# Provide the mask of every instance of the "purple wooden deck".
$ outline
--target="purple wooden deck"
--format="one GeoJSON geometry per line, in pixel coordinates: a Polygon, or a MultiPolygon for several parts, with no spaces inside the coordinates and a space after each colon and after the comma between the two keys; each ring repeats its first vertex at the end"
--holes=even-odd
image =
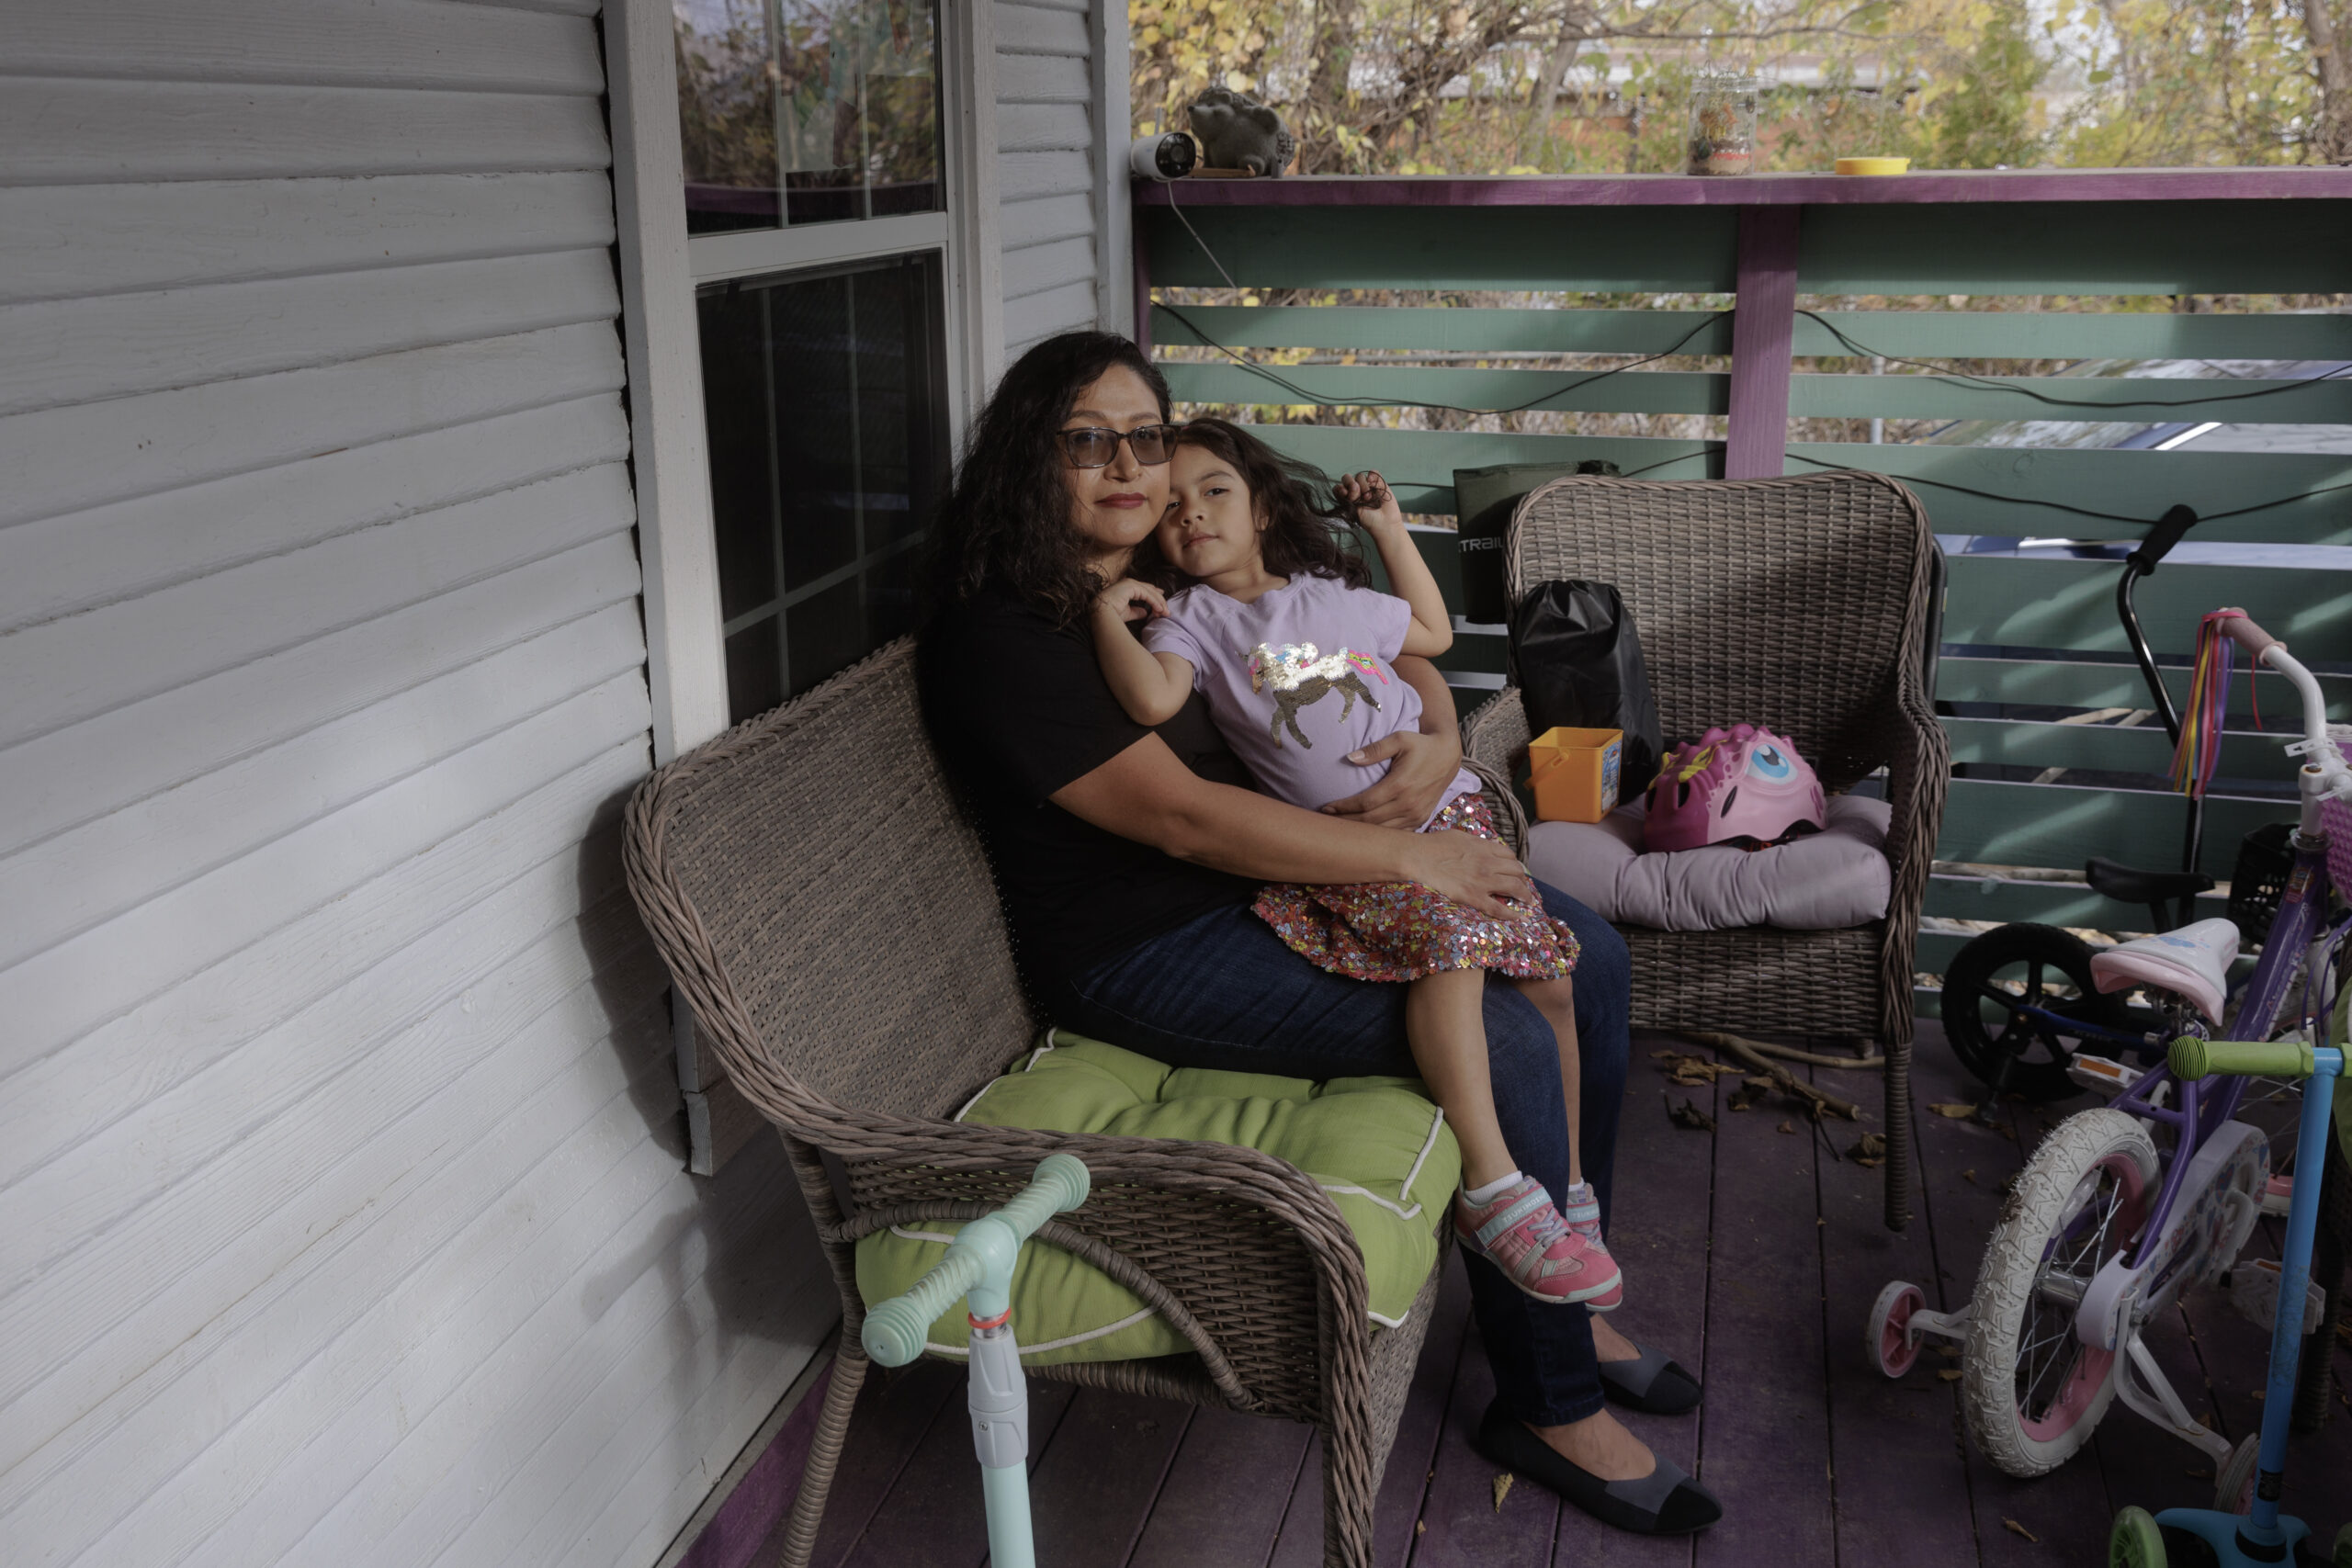
{"type": "MultiPolygon", "coordinates": [[[[1672,1038],[1637,1036],[1620,1155],[1615,1246],[1629,1280],[1623,1326],[1702,1368],[1711,1397],[1693,1417],[1627,1417],[1651,1445],[1700,1473],[1725,1498],[1725,1522],[1693,1540],[1647,1540],[1602,1528],[1522,1480],[1495,1506],[1496,1468],[1473,1451],[1467,1438],[1493,1387],[1457,1263],[1446,1282],[1377,1508],[1381,1568],[1552,1568],[1790,1562],[1945,1567],[2100,1562],[2113,1508],[2203,1504],[2211,1484],[2204,1458],[2118,1407],[2086,1453],[2047,1478],[2016,1483],[1988,1466],[1964,1438],[1956,1391],[1932,1349],[1899,1384],[1865,1364],[1862,1321],[1884,1281],[1907,1277],[1947,1307],[1963,1302],[2006,1179],[2052,1116],[2013,1106],[2005,1134],[1973,1123],[1920,1115],[1920,1214],[1905,1236],[1880,1228],[1879,1174],[1842,1157],[1857,1130],[1838,1123],[1825,1140],[1774,1101],[1733,1113],[1710,1090],[1675,1089],[1718,1116],[1713,1134],[1676,1129],[1666,1121],[1653,1052],[1672,1038]]],[[[1319,1450],[1306,1427],[1034,1382],[1034,1499],[1041,1562],[1050,1568],[1302,1568],[1320,1562],[1319,1450]]],[[[956,1367],[925,1363],[864,1391],[817,1559],[821,1567],[976,1568],[986,1560],[984,1531],[956,1367]]],[[[2192,1298],[2154,1339],[2158,1354],[2188,1402],[2235,1438],[2256,1422],[2267,1337],[2210,1294],[2192,1298]]],[[[2340,1410],[2322,1433],[2294,1440],[2289,1505],[2329,1535],[2352,1511],[2352,1410],[2340,1410]]],[[[1919,1104],[1976,1099],[1931,1024],[1923,1024],[1916,1078],[1919,1104]]],[[[753,1549],[739,1527],[724,1551],[695,1551],[697,1568],[773,1562],[777,1540],[753,1549]]],[[[1871,1075],[1820,1072],[1819,1078],[1869,1105],[1879,1091],[1871,1075]]],[[[2257,1118],[2292,1133],[2291,1105],[2257,1118]]]]}

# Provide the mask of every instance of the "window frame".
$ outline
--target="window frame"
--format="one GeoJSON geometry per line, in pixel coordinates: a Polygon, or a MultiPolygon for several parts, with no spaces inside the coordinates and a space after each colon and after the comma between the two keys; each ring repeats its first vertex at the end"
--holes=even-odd
{"type": "Polygon", "coordinates": [[[944,211],[767,230],[687,235],[670,0],[607,0],[604,14],[624,326],[655,762],[662,765],[727,729],[729,717],[695,289],[709,282],[937,250],[943,257],[950,438],[959,444],[976,399],[1000,370],[1003,349],[1001,255],[996,194],[993,6],[940,0],[944,211]]]}

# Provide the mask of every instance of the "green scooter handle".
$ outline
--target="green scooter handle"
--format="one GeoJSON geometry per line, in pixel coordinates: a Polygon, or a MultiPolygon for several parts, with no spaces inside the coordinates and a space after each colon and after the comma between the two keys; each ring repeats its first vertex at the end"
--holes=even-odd
{"type": "Polygon", "coordinates": [[[1022,1245],[1050,1217],[1082,1206],[1090,1191],[1090,1175],[1083,1162],[1068,1154],[1054,1154],[1040,1163],[1030,1184],[999,1211],[966,1224],[944,1256],[907,1292],[869,1308],[860,1337],[869,1357],[882,1365],[898,1368],[922,1354],[930,1325],[959,1298],[977,1292],[999,1296],[1009,1292],[1012,1264],[1022,1245]]]}

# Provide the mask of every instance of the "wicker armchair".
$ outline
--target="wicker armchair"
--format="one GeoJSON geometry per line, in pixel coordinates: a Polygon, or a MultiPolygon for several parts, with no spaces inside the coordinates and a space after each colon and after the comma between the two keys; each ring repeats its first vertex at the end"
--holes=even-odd
{"type": "Polygon", "coordinates": [[[1160,1313],[1193,1348],[1182,1357],[1033,1368],[1031,1375],[1313,1422],[1323,1435],[1326,1564],[1368,1564],[1374,1498],[1425,1332],[1439,1274],[1434,1269],[1402,1327],[1372,1333],[1360,1250],[1331,1200],[1296,1168],[1248,1147],[1067,1134],[954,1123],[956,1109],[1023,1051],[1037,1029],[1018,987],[1009,939],[979,840],[956,808],[918,716],[911,641],[902,638],[817,690],[680,758],[640,786],[628,807],[625,853],[630,890],[681,992],[736,1087],[779,1128],[840,1289],[844,1318],[835,1370],[787,1533],[786,1564],[808,1561],[867,1360],[858,1342],[863,1309],[854,1276],[855,1240],[892,1224],[971,1218],[1011,1197],[1046,1153],[1065,1149],[1088,1162],[1094,1184],[1087,1205],[1036,1235],[1107,1271],[1160,1313]],[[829,1178],[824,1155],[838,1159],[842,1184],[829,1178]]]}
{"type": "MultiPolygon", "coordinates": [[[[1763,927],[1690,933],[1628,928],[1635,1025],[1877,1038],[1885,1047],[1885,1223],[1899,1231],[1909,1220],[1910,1047],[1914,1036],[1913,965],[1920,910],[1947,795],[1950,749],[1924,686],[1934,545],[1925,510],[1907,489],[1882,476],[1840,472],[1752,481],[1644,481],[1578,476],[1547,482],[1521,501],[1505,537],[1506,593],[1511,606],[1545,580],[1584,578],[1615,584],[1636,621],[1665,735],[1690,738],[1713,724],[1757,720],[1794,739],[1831,791],[1844,790],[1883,765],[1893,818],[1885,851],[1894,877],[1885,918],[1847,930],[1790,931],[1763,927]]],[[[1464,750],[1498,770],[1522,763],[1530,728],[1518,690],[1510,687],[1464,720],[1464,750]]]]}

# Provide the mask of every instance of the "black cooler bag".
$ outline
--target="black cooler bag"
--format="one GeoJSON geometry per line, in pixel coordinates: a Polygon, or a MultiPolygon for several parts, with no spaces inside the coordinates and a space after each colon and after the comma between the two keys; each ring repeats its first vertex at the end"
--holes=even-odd
{"type": "Polygon", "coordinates": [[[1556,726],[1622,730],[1621,799],[1631,800],[1646,789],[1661,763],[1661,729],[1636,630],[1617,590],[1612,585],[1577,579],[1543,582],[1521,600],[1510,622],[1510,644],[1514,682],[1521,692],[1532,734],[1538,737],[1556,726]]]}

